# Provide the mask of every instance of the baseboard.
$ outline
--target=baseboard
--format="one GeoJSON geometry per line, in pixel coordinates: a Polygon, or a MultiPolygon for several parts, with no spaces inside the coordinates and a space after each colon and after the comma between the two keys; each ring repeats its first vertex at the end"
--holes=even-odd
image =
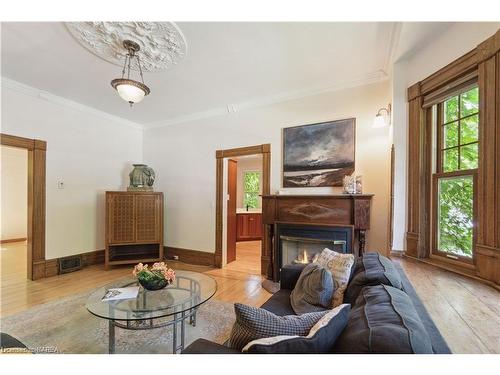
{"type": "Polygon", "coordinates": [[[211,266],[215,266],[215,254],[213,253],[187,249],[164,246],[164,255],[166,259],[174,259],[175,256],[179,258],[175,260],[178,260],[185,263],[197,265],[211,266]]]}
{"type": "Polygon", "coordinates": [[[16,238],[10,239],[0,240],[0,244],[8,243],[23,242],[27,241],[27,238],[25,237],[21,238],[16,238]]]}
{"type": "Polygon", "coordinates": [[[80,254],[82,257],[82,267],[99,264],[104,264],[105,256],[105,251],[104,249],[102,250],[98,250],[90,252],[88,252],[80,254]]]}

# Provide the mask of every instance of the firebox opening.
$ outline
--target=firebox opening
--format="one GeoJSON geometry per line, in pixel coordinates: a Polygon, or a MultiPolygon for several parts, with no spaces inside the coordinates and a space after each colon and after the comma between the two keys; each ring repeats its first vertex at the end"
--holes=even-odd
{"type": "Polygon", "coordinates": [[[282,247],[282,265],[295,264],[305,264],[313,262],[318,255],[325,248],[343,253],[345,253],[347,242],[344,240],[320,239],[300,237],[288,236],[280,235],[280,240],[282,247]]]}

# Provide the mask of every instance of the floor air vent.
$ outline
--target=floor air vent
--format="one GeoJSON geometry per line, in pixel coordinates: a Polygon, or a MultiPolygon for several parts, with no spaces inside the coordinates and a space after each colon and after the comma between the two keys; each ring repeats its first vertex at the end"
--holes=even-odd
{"type": "Polygon", "coordinates": [[[59,266],[59,272],[60,274],[72,272],[78,270],[82,268],[82,259],[81,255],[77,255],[75,256],[70,256],[62,258],[60,258],[58,262],[59,266]]]}

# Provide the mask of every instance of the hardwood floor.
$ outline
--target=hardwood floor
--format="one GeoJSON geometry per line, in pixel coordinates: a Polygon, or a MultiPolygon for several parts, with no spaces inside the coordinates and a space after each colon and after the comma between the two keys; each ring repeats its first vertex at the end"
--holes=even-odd
{"type": "MultiPolygon", "coordinates": [[[[480,282],[411,259],[394,257],[393,260],[401,264],[433,319],[454,353],[500,353],[500,292],[480,282]]],[[[90,266],[76,272],[35,281],[26,280],[25,244],[2,244],[1,261],[1,305],[0,316],[8,316],[35,306],[74,294],[89,291],[119,278],[131,275],[131,266],[114,267],[109,271],[104,271],[103,265],[90,266]]],[[[218,289],[214,299],[230,302],[239,302],[258,307],[271,296],[261,286],[262,278],[260,274],[260,241],[237,243],[237,260],[222,269],[190,265],[178,262],[169,262],[170,266],[176,269],[184,269],[204,272],[217,279],[218,289]]]]}
{"type": "MultiPolygon", "coordinates": [[[[4,317],[30,308],[37,305],[75,294],[89,291],[123,277],[131,276],[131,266],[117,266],[108,271],[104,271],[104,265],[97,265],[86,267],[76,272],[33,281],[26,279],[26,245],[22,243],[2,244],[1,259],[1,292],[0,316],[4,317]]],[[[213,277],[218,282],[218,289],[214,298],[222,301],[233,302],[239,302],[254,306],[261,306],[271,295],[260,286],[263,278],[260,274],[260,241],[253,241],[237,246],[237,260],[223,269],[215,269],[211,267],[191,265],[179,262],[169,261],[169,266],[175,269],[193,270],[206,273],[213,277]]]]}

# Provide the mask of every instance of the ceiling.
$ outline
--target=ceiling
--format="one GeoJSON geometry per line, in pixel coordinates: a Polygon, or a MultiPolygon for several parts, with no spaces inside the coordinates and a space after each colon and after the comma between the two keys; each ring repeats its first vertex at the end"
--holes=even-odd
{"type": "Polygon", "coordinates": [[[145,72],[145,82],[151,89],[151,95],[131,108],[111,89],[110,80],[121,76],[121,68],[102,60],[81,46],[70,34],[63,23],[3,23],[2,24],[2,76],[148,127],[159,126],[281,100],[331,88],[340,88],[385,79],[392,60],[400,58],[452,24],[446,23],[428,23],[423,27],[418,23],[409,24],[373,22],[352,23],[177,23],[187,41],[187,54],[178,64],[163,72],[145,72]]]}

